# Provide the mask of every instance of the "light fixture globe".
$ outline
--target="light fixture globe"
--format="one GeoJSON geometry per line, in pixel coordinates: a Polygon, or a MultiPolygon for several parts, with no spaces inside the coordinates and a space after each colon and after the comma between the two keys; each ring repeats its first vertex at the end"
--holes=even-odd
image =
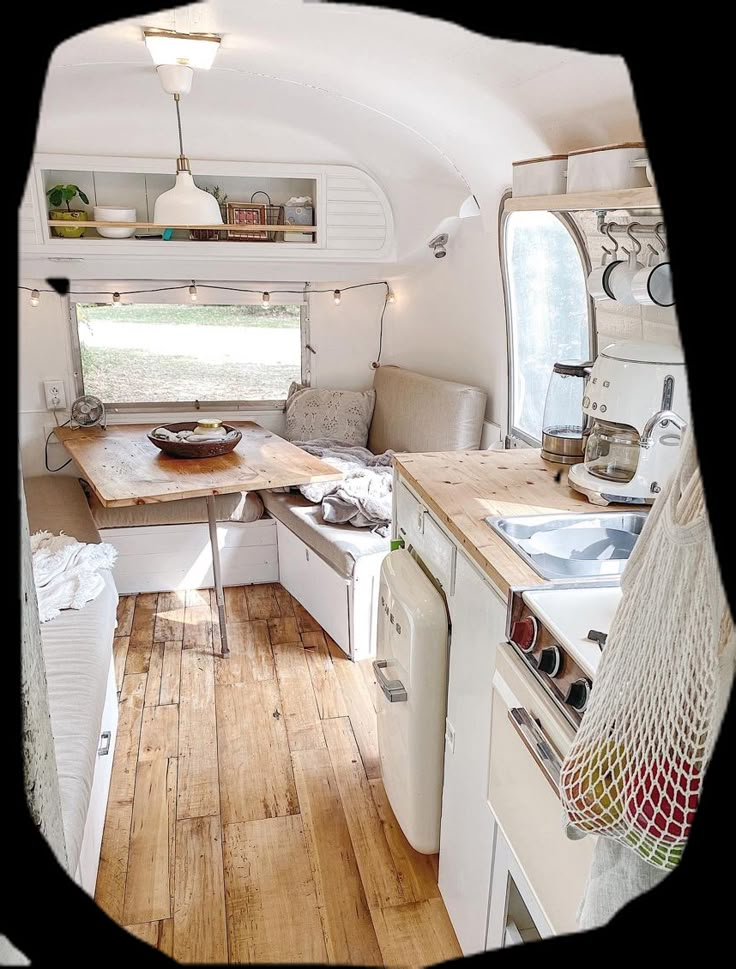
{"type": "Polygon", "coordinates": [[[480,216],[480,207],[474,195],[470,195],[462,204],[459,211],[459,218],[470,218],[480,216]]]}
{"type": "Polygon", "coordinates": [[[158,197],[155,202],[153,222],[158,225],[170,226],[175,225],[203,225],[222,224],[223,222],[219,204],[211,194],[202,190],[197,187],[189,170],[178,167],[175,186],[158,197]]]}

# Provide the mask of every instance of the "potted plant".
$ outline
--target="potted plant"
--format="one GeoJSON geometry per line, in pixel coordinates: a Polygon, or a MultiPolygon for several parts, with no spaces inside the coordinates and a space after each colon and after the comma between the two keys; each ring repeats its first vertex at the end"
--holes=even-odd
{"type": "MultiPolygon", "coordinates": [[[[88,215],[86,211],[82,210],[71,209],[70,203],[77,195],[86,206],[90,203],[87,196],[78,186],[70,184],[57,184],[46,192],[51,208],[49,213],[50,219],[74,222],[82,222],[87,221],[88,215]],[[66,205],[66,209],[61,208],[62,202],[66,205]]],[[[54,235],[69,238],[80,238],[86,230],[81,226],[60,227],[54,226],[53,231],[54,235]]]]}
{"type": "MultiPolygon", "coordinates": [[[[189,234],[191,240],[202,241],[216,241],[220,239],[221,235],[220,230],[192,229],[189,234]]],[[[228,197],[218,186],[204,188],[206,191],[213,196],[218,203],[224,222],[227,222],[226,205],[228,197]]]]}

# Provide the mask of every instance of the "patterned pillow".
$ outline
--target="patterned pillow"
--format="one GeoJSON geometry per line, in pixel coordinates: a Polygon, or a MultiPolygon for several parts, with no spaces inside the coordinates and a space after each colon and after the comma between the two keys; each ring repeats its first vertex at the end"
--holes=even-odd
{"type": "Polygon", "coordinates": [[[286,438],[290,441],[306,441],[324,438],[336,441],[342,444],[366,447],[369,429],[375,402],[375,390],[359,392],[338,390],[325,390],[308,388],[294,382],[289,389],[286,404],[286,438]]]}

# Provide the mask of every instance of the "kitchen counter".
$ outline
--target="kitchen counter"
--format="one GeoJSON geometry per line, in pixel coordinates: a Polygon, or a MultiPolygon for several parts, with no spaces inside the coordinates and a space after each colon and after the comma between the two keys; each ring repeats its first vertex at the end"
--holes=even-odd
{"type": "MultiPolygon", "coordinates": [[[[548,463],[541,459],[539,449],[512,449],[503,451],[483,450],[396,455],[395,464],[400,474],[485,573],[505,599],[511,586],[540,585],[547,581],[530,568],[504,540],[493,532],[484,520],[488,516],[512,516],[558,512],[601,513],[601,507],[593,505],[567,484],[567,467],[548,463]]],[[[609,510],[627,507],[611,505],[609,510]]]]}

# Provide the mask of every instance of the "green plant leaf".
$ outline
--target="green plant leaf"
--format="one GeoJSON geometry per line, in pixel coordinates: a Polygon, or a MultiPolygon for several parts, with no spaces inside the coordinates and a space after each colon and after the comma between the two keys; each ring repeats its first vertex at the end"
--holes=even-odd
{"type": "Polygon", "coordinates": [[[83,203],[88,205],[89,203],[89,199],[87,195],[80,189],[78,189],[78,193],[83,203]]]}

